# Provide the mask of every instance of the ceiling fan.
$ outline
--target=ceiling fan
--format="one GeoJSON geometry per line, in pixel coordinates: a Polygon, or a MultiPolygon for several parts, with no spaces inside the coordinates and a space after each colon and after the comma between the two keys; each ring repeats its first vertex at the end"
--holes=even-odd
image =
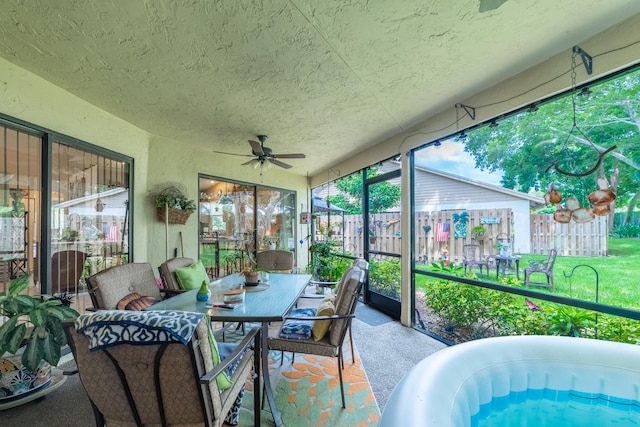
{"type": "Polygon", "coordinates": [[[255,158],[242,164],[243,165],[253,164],[254,168],[263,167],[270,167],[270,163],[278,166],[287,169],[291,168],[293,166],[278,160],[282,158],[295,159],[305,158],[306,157],[303,153],[283,154],[273,154],[272,149],[264,146],[264,142],[268,139],[267,135],[257,135],[259,142],[254,140],[248,140],[252,150],[252,155],[245,155],[230,153],[216,151],[217,153],[234,155],[239,156],[255,157],[255,158]],[[264,163],[268,161],[269,163],[264,163]]]}

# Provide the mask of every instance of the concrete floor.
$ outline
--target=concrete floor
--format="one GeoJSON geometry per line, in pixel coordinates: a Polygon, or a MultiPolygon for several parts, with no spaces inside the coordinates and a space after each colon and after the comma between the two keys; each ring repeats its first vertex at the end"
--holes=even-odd
{"type": "MultiPolygon", "coordinates": [[[[354,344],[361,358],[375,397],[382,412],[386,403],[395,386],[416,363],[433,353],[447,347],[444,343],[434,339],[412,328],[402,326],[398,321],[394,321],[387,316],[367,306],[360,304],[356,311],[356,318],[352,324],[352,329],[354,344]]],[[[345,362],[350,363],[350,354],[345,354],[345,362]]]]}

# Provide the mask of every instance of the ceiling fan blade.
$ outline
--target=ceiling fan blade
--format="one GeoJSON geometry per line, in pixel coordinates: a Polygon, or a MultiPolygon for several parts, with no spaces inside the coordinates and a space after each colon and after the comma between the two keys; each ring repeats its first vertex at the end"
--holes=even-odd
{"type": "Polygon", "coordinates": [[[256,161],[257,161],[257,159],[253,159],[251,160],[241,164],[242,165],[248,165],[256,161]]]}
{"type": "Polygon", "coordinates": [[[275,158],[288,158],[292,159],[299,158],[306,158],[306,156],[304,154],[300,153],[296,153],[294,154],[273,154],[272,157],[275,158]]]}
{"type": "Polygon", "coordinates": [[[244,154],[240,154],[227,152],[217,151],[214,150],[211,152],[215,153],[220,154],[237,156],[246,157],[255,157],[252,155],[244,154]]]}
{"type": "Polygon", "coordinates": [[[260,156],[264,155],[264,152],[261,143],[253,140],[248,140],[249,144],[250,144],[252,149],[255,154],[260,156]]]}
{"type": "Polygon", "coordinates": [[[283,168],[288,169],[292,167],[293,166],[280,161],[273,158],[270,158],[269,161],[274,164],[283,168]]]}

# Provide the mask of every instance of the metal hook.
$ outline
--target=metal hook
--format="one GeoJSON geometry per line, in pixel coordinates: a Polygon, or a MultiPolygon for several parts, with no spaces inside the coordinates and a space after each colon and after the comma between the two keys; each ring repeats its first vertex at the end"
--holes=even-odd
{"type": "Polygon", "coordinates": [[[573,52],[579,55],[580,55],[588,75],[592,75],[592,57],[583,50],[578,46],[577,45],[573,47],[573,52]]]}

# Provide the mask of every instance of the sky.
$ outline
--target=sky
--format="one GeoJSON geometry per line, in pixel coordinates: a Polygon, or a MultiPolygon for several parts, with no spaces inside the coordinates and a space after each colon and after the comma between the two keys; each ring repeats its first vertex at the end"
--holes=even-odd
{"type": "Polygon", "coordinates": [[[435,147],[431,146],[416,152],[415,157],[415,165],[443,171],[478,181],[495,185],[501,186],[500,180],[503,173],[489,173],[475,168],[475,161],[471,155],[465,152],[463,143],[448,140],[442,142],[441,147],[435,147]]]}

